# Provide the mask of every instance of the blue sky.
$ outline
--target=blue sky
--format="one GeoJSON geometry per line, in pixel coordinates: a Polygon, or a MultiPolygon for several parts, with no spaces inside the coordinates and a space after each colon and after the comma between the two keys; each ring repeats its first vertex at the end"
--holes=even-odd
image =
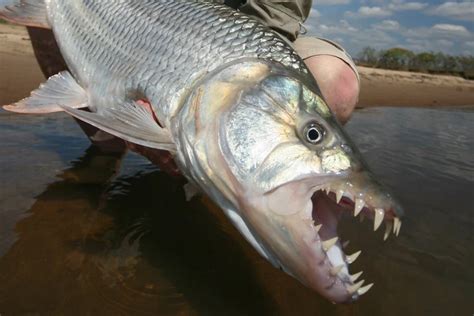
{"type": "Polygon", "coordinates": [[[378,49],[384,49],[394,47],[404,47],[418,52],[423,51],[439,51],[455,55],[474,55],[474,0],[453,2],[439,1],[426,1],[420,2],[396,0],[314,0],[312,13],[305,24],[309,35],[314,35],[330,39],[339,43],[354,56],[365,46],[371,46],[378,49]]]}

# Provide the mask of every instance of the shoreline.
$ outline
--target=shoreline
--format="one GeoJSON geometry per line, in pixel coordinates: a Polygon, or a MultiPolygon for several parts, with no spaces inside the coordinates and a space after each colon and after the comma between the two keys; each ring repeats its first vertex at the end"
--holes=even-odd
{"type": "Polygon", "coordinates": [[[39,84],[46,81],[36,61],[29,37],[25,27],[10,25],[12,24],[0,24],[0,106],[15,102],[28,96],[32,90],[38,88],[39,84]]]}
{"type": "MultiPolygon", "coordinates": [[[[361,92],[357,108],[362,108],[378,106],[411,107],[427,107],[474,106],[474,81],[452,76],[428,74],[363,67],[358,67],[361,80],[361,92]]],[[[32,90],[36,89],[45,79],[36,61],[26,28],[9,24],[0,24],[0,74],[0,105],[10,104],[28,96],[32,90]]]]}
{"type": "Polygon", "coordinates": [[[359,72],[361,79],[361,90],[358,107],[359,108],[379,106],[414,107],[427,107],[474,106],[474,81],[465,79],[460,77],[445,75],[435,75],[422,73],[382,69],[363,67],[358,67],[359,72]]]}

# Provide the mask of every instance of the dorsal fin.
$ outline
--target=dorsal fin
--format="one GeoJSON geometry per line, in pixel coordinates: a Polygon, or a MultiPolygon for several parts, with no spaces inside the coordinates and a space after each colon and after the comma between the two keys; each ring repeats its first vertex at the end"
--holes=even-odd
{"type": "Polygon", "coordinates": [[[176,152],[176,146],[172,139],[168,130],[159,126],[154,119],[152,114],[148,112],[145,108],[136,104],[136,102],[132,101],[120,104],[114,107],[103,109],[101,113],[95,113],[78,110],[65,106],[61,106],[65,111],[78,119],[90,124],[104,131],[127,141],[147,147],[176,152]]]}
{"type": "Polygon", "coordinates": [[[12,23],[27,26],[37,27],[49,29],[51,28],[48,21],[47,16],[47,12],[46,5],[44,0],[14,0],[12,4],[6,5],[0,2],[0,17],[12,23]]]}

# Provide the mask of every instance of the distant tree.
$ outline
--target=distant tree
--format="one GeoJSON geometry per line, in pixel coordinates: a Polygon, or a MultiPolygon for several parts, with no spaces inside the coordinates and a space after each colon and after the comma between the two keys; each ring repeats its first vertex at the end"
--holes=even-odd
{"type": "Polygon", "coordinates": [[[423,72],[452,74],[462,76],[469,79],[474,79],[474,56],[470,55],[453,56],[439,52],[422,52],[417,54],[407,49],[401,48],[393,48],[383,51],[379,51],[371,47],[366,47],[358,54],[357,63],[361,65],[388,69],[418,71],[423,72]]]}
{"type": "Polygon", "coordinates": [[[380,56],[379,63],[379,67],[383,68],[401,70],[408,70],[410,65],[411,61],[415,55],[412,51],[402,48],[392,48],[382,52],[380,56]]]}
{"type": "Polygon", "coordinates": [[[430,52],[423,52],[413,56],[413,57],[410,61],[410,69],[413,70],[425,72],[432,71],[436,71],[437,69],[437,64],[436,56],[434,53],[430,52]]]}
{"type": "Polygon", "coordinates": [[[462,69],[460,64],[456,57],[449,55],[440,53],[438,57],[439,58],[441,58],[441,62],[440,67],[436,70],[442,73],[450,73],[452,74],[457,73],[461,73],[462,69]]]}
{"type": "Polygon", "coordinates": [[[460,66],[462,75],[466,78],[470,79],[474,79],[474,56],[459,56],[458,55],[457,60],[460,66]]]}
{"type": "Polygon", "coordinates": [[[461,67],[462,71],[469,71],[474,70],[474,56],[458,56],[458,61],[461,67]]]}
{"type": "Polygon", "coordinates": [[[375,49],[371,47],[368,46],[364,48],[361,51],[358,56],[358,61],[362,64],[369,66],[376,66],[378,62],[379,58],[379,52],[375,49]]]}

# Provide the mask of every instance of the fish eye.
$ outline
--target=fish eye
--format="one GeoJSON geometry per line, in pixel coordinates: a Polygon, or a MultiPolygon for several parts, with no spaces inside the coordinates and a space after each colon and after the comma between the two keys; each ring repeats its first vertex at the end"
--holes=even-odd
{"type": "Polygon", "coordinates": [[[323,127],[316,123],[311,123],[306,126],[305,131],[306,140],[312,144],[317,144],[321,142],[322,141],[325,134],[325,130],[323,127]]]}

